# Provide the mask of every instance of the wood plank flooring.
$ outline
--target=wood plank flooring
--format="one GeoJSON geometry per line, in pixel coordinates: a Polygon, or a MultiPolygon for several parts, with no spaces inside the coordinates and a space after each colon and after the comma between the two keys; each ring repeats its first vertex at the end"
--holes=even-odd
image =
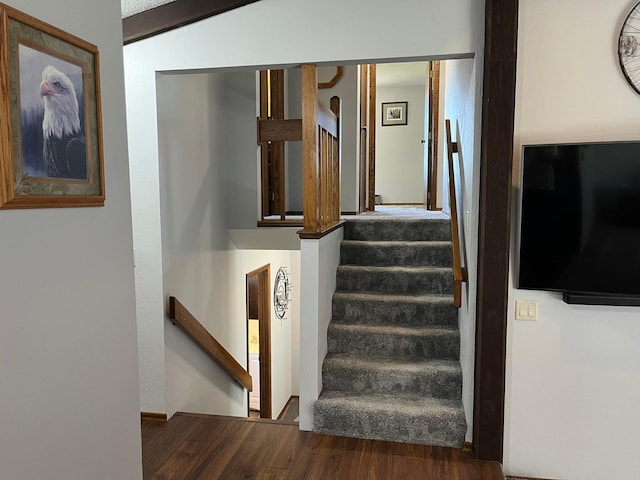
{"type": "Polygon", "coordinates": [[[300,480],[330,479],[351,480],[423,479],[436,480],[505,480],[499,463],[475,461],[468,453],[453,449],[318,435],[298,430],[298,425],[268,420],[186,414],[177,414],[167,422],[142,421],[142,435],[144,480],[207,480],[211,479],[300,480]]]}

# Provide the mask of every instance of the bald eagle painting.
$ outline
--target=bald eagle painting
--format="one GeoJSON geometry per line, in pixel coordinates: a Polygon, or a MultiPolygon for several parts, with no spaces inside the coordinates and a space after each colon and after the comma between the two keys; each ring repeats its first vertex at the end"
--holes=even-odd
{"type": "Polygon", "coordinates": [[[81,126],[78,101],[73,83],[65,74],[53,66],[49,65],[43,69],[39,93],[44,103],[44,115],[42,123],[43,147],[42,156],[47,175],[51,177],[74,179],[87,179],[87,158],[84,137],[81,126]]]}

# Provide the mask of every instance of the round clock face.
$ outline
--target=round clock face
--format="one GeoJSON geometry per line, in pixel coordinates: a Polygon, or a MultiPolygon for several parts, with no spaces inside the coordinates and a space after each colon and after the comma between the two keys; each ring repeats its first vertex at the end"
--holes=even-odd
{"type": "Polygon", "coordinates": [[[620,33],[618,49],[620,65],[625,76],[636,92],[640,93],[640,3],[638,3],[631,11],[625,20],[620,33]]]}
{"type": "Polygon", "coordinates": [[[276,275],[274,287],[273,298],[275,313],[277,317],[282,320],[284,317],[288,308],[290,287],[287,271],[281,266],[276,275]]]}

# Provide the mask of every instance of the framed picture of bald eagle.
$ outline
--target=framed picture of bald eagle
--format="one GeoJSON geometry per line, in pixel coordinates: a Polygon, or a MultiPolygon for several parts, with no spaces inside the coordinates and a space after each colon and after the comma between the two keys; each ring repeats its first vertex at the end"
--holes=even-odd
{"type": "Polygon", "coordinates": [[[5,5],[0,3],[0,119],[0,209],[103,206],[105,198],[99,75],[99,56],[97,47],[81,39],[5,5]]]}

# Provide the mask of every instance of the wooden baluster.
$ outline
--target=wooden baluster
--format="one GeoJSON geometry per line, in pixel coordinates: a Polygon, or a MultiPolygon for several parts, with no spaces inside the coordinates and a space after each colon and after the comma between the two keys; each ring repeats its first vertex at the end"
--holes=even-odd
{"type": "Polygon", "coordinates": [[[334,182],[333,187],[333,196],[332,201],[333,207],[332,218],[332,222],[338,222],[340,218],[340,200],[341,174],[340,176],[341,158],[340,142],[341,132],[341,125],[340,121],[341,113],[341,99],[335,95],[330,101],[330,110],[336,115],[337,127],[337,134],[332,143],[333,149],[333,178],[334,182]]]}
{"type": "Polygon", "coordinates": [[[330,136],[328,132],[323,129],[322,142],[322,151],[321,155],[322,159],[322,180],[323,184],[322,213],[322,225],[323,231],[329,224],[329,217],[330,197],[329,190],[331,186],[331,179],[329,166],[330,156],[329,142],[330,136]]]}

